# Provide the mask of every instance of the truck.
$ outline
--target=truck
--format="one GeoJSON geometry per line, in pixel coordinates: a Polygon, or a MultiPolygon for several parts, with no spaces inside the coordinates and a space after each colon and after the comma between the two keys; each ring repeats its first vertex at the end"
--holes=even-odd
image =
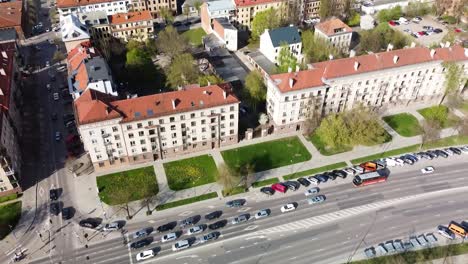
{"type": "Polygon", "coordinates": [[[368,172],[372,172],[377,170],[378,168],[378,167],[377,163],[371,161],[367,161],[369,162],[361,163],[359,166],[364,169],[364,173],[368,172]]]}

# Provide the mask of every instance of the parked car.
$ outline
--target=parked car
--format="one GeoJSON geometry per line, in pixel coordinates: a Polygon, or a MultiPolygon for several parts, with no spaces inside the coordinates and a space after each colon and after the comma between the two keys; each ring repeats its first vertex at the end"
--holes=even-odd
{"type": "Polygon", "coordinates": [[[103,231],[115,231],[120,229],[121,227],[120,223],[116,221],[109,223],[104,226],[103,231]]]}
{"type": "Polygon", "coordinates": [[[270,210],[268,209],[263,209],[259,211],[255,214],[255,219],[260,219],[266,217],[270,215],[270,210]]]}
{"type": "Polygon", "coordinates": [[[422,173],[425,174],[429,174],[434,172],[435,171],[434,167],[430,166],[429,166],[427,167],[426,167],[422,169],[421,170],[422,173]]]}
{"type": "Polygon", "coordinates": [[[443,31],[443,30],[439,28],[436,28],[432,31],[435,32],[437,34],[444,32],[443,31]]]}
{"type": "Polygon", "coordinates": [[[412,246],[412,248],[417,248],[421,246],[419,242],[415,236],[411,236],[409,240],[412,246]]]}
{"type": "Polygon", "coordinates": [[[319,180],[320,183],[324,183],[328,181],[329,177],[323,174],[319,174],[314,176],[319,180]]]}
{"type": "Polygon", "coordinates": [[[203,232],[206,226],[207,225],[200,225],[192,227],[187,231],[187,235],[191,235],[203,232]]]}
{"type": "Polygon", "coordinates": [[[59,190],[57,189],[51,189],[50,188],[49,193],[50,200],[57,200],[59,196],[59,190]]]}
{"type": "Polygon", "coordinates": [[[454,154],[459,155],[463,154],[461,153],[463,152],[459,149],[455,147],[450,147],[449,150],[451,150],[454,154]]]}
{"type": "Polygon", "coordinates": [[[445,152],[450,156],[453,156],[455,154],[451,149],[447,148],[442,150],[445,152]]]}
{"type": "Polygon", "coordinates": [[[437,228],[438,233],[443,236],[447,238],[452,240],[455,239],[455,235],[451,230],[444,226],[440,225],[437,228]]]}
{"type": "Polygon", "coordinates": [[[396,250],[395,249],[392,241],[386,241],[384,245],[387,250],[387,252],[391,254],[394,253],[395,253],[396,250]]]}
{"type": "Polygon", "coordinates": [[[344,170],[348,175],[352,175],[356,174],[356,172],[353,168],[349,167],[347,168],[344,169],[344,170]]]}
{"type": "Polygon", "coordinates": [[[296,208],[295,204],[291,203],[289,203],[281,207],[281,209],[280,209],[282,213],[290,212],[295,210],[296,208]]]}
{"type": "Polygon", "coordinates": [[[402,241],[398,239],[398,240],[393,241],[393,245],[396,251],[399,252],[404,252],[405,250],[404,245],[402,241]]]}
{"type": "Polygon", "coordinates": [[[317,195],[319,196],[315,196],[311,198],[308,198],[307,201],[309,204],[316,204],[321,203],[325,201],[325,196],[323,195],[317,195]]]}
{"type": "Polygon", "coordinates": [[[355,166],[353,167],[352,167],[356,172],[357,173],[359,174],[364,172],[364,168],[363,168],[359,166],[355,166]]]}
{"type": "Polygon", "coordinates": [[[447,158],[449,157],[449,154],[444,151],[440,150],[435,150],[435,153],[437,153],[437,155],[442,157],[447,158]]]}
{"type": "Polygon", "coordinates": [[[233,200],[226,202],[226,206],[229,208],[241,207],[245,204],[246,200],[244,199],[235,199],[237,200],[233,200]]]}
{"type": "Polygon", "coordinates": [[[52,202],[50,205],[50,212],[52,215],[56,215],[56,216],[60,214],[60,206],[58,202],[52,202]]]}
{"type": "Polygon", "coordinates": [[[183,228],[186,226],[195,224],[197,219],[200,216],[193,216],[189,217],[185,219],[180,222],[180,226],[183,228]]]}
{"type": "Polygon", "coordinates": [[[173,232],[174,233],[169,233],[164,235],[164,236],[161,237],[161,241],[162,243],[172,241],[177,239],[178,237],[177,233],[173,232]]]}
{"type": "Polygon", "coordinates": [[[307,190],[304,192],[305,196],[308,196],[319,193],[320,189],[318,187],[314,187],[312,188],[311,188],[307,190]]]}
{"type": "Polygon", "coordinates": [[[141,261],[146,260],[155,256],[153,250],[146,250],[141,252],[136,255],[136,259],[137,261],[141,261]]]}
{"type": "Polygon", "coordinates": [[[437,239],[434,235],[435,234],[429,233],[425,236],[429,244],[436,244],[438,240],[437,239]]]}
{"type": "Polygon", "coordinates": [[[165,232],[171,230],[175,228],[176,224],[172,223],[169,223],[162,225],[157,228],[157,231],[160,232],[165,232]]]}
{"type": "Polygon", "coordinates": [[[147,238],[145,239],[144,239],[131,243],[130,246],[132,249],[136,249],[141,248],[147,246],[151,244],[152,240],[148,238],[147,238]]]}
{"type": "Polygon", "coordinates": [[[138,230],[133,236],[133,239],[136,239],[144,237],[148,235],[148,233],[147,229],[140,229],[142,230],[138,230]]]}
{"type": "Polygon", "coordinates": [[[347,173],[343,170],[334,170],[331,172],[335,173],[338,177],[343,178],[343,179],[347,177],[347,173]]]}
{"type": "Polygon", "coordinates": [[[68,220],[72,218],[72,208],[68,207],[62,209],[62,219],[64,220],[68,220]]]}
{"type": "Polygon", "coordinates": [[[219,210],[218,211],[214,211],[205,215],[205,219],[207,220],[211,220],[219,218],[222,214],[223,212],[219,210]]]}
{"type": "Polygon", "coordinates": [[[295,191],[299,189],[300,187],[300,183],[299,183],[295,181],[288,181],[281,183],[286,186],[289,190],[295,191]]]}
{"type": "Polygon", "coordinates": [[[367,258],[374,258],[376,256],[376,252],[374,248],[375,247],[371,247],[366,249],[365,248],[364,252],[367,258]]]}
{"type": "Polygon", "coordinates": [[[219,221],[218,221],[214,223],[209,225],[209,229],[214,230],[224,227],[227,223],[227,220],[221,220],[219,221]]]}
{"type": "Polygon", "coordinates": [[[329,178],[327,179],[334,180],[338,177],[335,173],[331,172],[326,172],[322,174],[327,177],[329,178]]]}
{"type": "Polygon", "coordinates": [[[423,235],[421,235],[417,237],[417,240],[421,246],[426,246],[428,243],[428,241],[427,241],[425,236],[423,235]]]}
{"type": "Polygon", "coordinates": [[[220,232],[212,232],[210,233],[209,233],[203,236],[199,239],[200,243],[203,243],[207,242],[211,240],[215,240],[220,236],[220,232]]]}
{"type": "Polygon", "coordinates": [[[308,180],[312,183],[311,184],[317,185],[321,182],[314,176],[310,176],[309,178],[308,176],[308,180]]]}
{"type": "Polygon", "coordinates": [[[188,240],[182,240],[180,241],[179,241],[172,246],[172,250],[175,251],[182,250],[190,247],[190,244],[188,240]]]}
{"type": "Polygon", "coordinates": [[[96,220],[91,218],[87,218],[80,221],[79,224],[82,228],[83,227],[94,229],[98,227],[100,223],[96,220]]]}
{"type": "Polygon", "coordinates": [[[262,187],[260,190],[261,192],[266,194],[268,195],[272,195],[276,192],[275,191],[273,188],[269,187],[262,187]]]}
{"type": "Polygon", "coordinates": [[[238,216],[233,218],[231,222],[233,225],[235,224],[244,223],[242,222],[247,222],[249,220],[250,216],[250,214],[246,213],[247,214],[242,214],[238,216]]]}
{"type": "Polygon", "coordinates": [[[287,187],[281,183],[276,183],[272,185],[271,184],[271,188],[276,191],[283,193],[285,193],[287,191],[287,187]]]}
{"type": "Polygon", "coordinates": [[[305,178],[298,178],[297,181],[304,186],[307,187],[311,184],[310,181],[305,178]]]}

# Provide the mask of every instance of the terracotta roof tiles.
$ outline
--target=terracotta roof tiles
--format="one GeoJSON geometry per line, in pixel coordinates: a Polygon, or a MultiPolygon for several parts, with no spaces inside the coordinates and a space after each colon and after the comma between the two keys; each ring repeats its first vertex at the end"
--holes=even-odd
{"type": "Polygon", "coordinates": [[[109,16],[109,23],[112,24],[120,24],[136,22],[143,21],[151,20],[152,18],[151,12],[148,10],[145,11],[133,12],[124,13],[120,13],[109,16]]]}
{"type": "Polygon", "coordinates": [[[319,23],[314,27],[319,30],[328,36],[331,36],[345,32],[352,32],[352,29],[347,25],[339,19],[335,18],[319,23]]]}
{"type": "Polygon", "coordinates": [[[8,2],[0,3],[0,28],[5,28],[19,26],[21,25],[22,1],[15,1],[11,2],[8,2]]]}
{"type": "Polygon", "coordinates": [[[58,8],[76,7],[81,6],[96,4],[111,2],[114,2],[114,0],[57,0],[56,4],[58,8]]]}

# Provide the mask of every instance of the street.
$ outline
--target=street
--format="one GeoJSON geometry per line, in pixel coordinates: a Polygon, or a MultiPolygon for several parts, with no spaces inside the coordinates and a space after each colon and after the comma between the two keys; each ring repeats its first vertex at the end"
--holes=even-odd
{"type": "MultiPolygon", "coordinates": [[[[425,161],[413,166],[393,168],[388,182],[361,188],[355,188],[349,183],[322,185],[320,193],[327,197],[327,201],[319,205],[307,205],[304,194],[305,187],[296,192],[283,196],[279,194],[266,198],[260,192],[247,199],[247,204],[240,209],[226,208],[218,201],[192,206],[189,210],[182,208],[160,212],[148,221],[130,224],[124,227],[127,231],[124,235],[116,231],[106,235],[89,231],[88,248],[82,246],[67,255],[57,255],[32,261],[31,263],[80,263],[84,263],[88,260],[93,263],[132,263],[137,253],[147,249],[153,249],[158,255],[153,259],[161,263],[209,263],[284,263],[289,260],[298,263],[341,263],[354,255],[362,258],[362,252],[366,245],[375,245],[390,239],[408,239],[409,235],[435,231],[435,227],[440,224],[447,224],[451,219],[460,221],[466,218],[462,209],[466,199],[460,194],[466,192],[468,181],[468,167],[465,161],[466,156],[456,156],[447,160],[425,161]],[[124,239],[131,241],[129,235],[144,227],[155,227],[173,221],[179,221],[191,215],[202,215],[221,208],[224,212],[220,219],[225,219],[229,221],[226,227],[219,229],[222,235],[217,241],[211,242],[174,253],[171,249],[173,242],[161,243],[161,235],[152,233],[153,242],[150,246],[137,250],[131,250],[124,239]],[[233,217],[246,212],[252,215],[262,208],[270,208],[272,212],[271,216],[258,220],[250,219],[248,223],[232,225],[230,221],[233,217]],[[299,206],[294,212],[281,214],[278,209],[287,202],[298,202],[299,206]],[[419,169],[430,164],[437,168],[434,174],[422,175],[419,169]]],[[[178,240],[190,237],[184,234],[178,240]]],[[[208,223],[203,219],[198,224],[208,223]]]]}

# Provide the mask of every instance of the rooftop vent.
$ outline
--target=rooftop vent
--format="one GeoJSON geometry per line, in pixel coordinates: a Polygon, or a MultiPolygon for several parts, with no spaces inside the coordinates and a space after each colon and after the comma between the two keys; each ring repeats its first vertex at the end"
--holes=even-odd
{"type": "Polygon", "coordinates": [[[399,56],[395,55],[393,58],[393,63],[396,64],[398,62],[399,58],[399,56]]]}
{"type": "Polygon", "coordinates": [[[135,118],[137,118],[141,117],[141,113],[139,112],[135,112],[134,115],[135,118]]]}
{"type": "Polygon", "coordinates": [[[356,72],[359,68],[360,67],[360,63],[357,61],[355,61],[354,65],[354,69],[356,72]]]}
{"type": "Polygon", "coordinates": [[[147,116],[153,116],[154,114],[154,113],[152,109],[147,109],[147,116]]]}

